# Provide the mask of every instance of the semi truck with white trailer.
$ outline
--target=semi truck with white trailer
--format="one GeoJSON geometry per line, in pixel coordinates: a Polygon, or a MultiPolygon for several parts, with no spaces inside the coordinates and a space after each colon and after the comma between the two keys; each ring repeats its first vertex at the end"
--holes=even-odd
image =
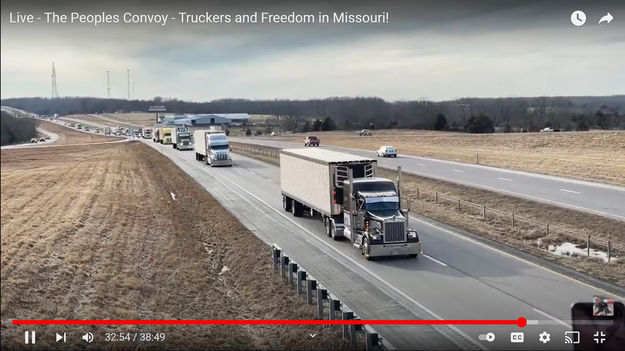
{"type": "Polygon", "coordinates": [[[193,131],[193,143],[197,161],[206,161],[207,164],[211,166],[232,166],[232,161],[229,143],[226,134],[220,131],[207,129],[202,129],[193,131]]]}
{"type": "Polygon", "coordinates": [[[152,129],[147,127],[143,127],[141,131],[142,138],[147,139],[151,139],[152,137],[152,129]]]}
{"type": "Polygon", "coordinates": [[[406,255],[415,258],[421,251],[418,233],[413,228],[409,228],[408,211],[400,208],[400,198],[399,185],[388,179],[375,177],[377,160],[325,149],[309,148],[301,149],[282,149],[280,153],[280,177],[283,208],[298,217],[303,215],[320,216],[324,223],[326,234],[336,240],[342,236],[348,238],[361,252],[367,259],[378,256],[406,255]]]}
{"type": "Polygon", "coordinates": [[[192,137],[190,131],[188,127],[175,127],[172,136],[172,145],[174,149],[183,150],[189,150],[193,149],[193,144],[192,137]]]}

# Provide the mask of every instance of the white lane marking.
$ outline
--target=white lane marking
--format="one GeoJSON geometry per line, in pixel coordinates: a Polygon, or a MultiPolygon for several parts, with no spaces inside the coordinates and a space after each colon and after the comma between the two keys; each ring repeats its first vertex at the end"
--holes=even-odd
{"type": "Polygon", "coordinates": [[[426,254],[423,254],[423,256],[431,260],[440,265],[447,267],[448,265],[443,262],[432,257],[426,254]]]}
{"type": "Polygon", "coordinates": [[[447,229],[436,225],[427,221],[411,216],[411,220],[417,221],[424,224],[442,231],[446,232],[462,239],[466,240],[494,251],[506,256],[513,258],[517,260],[552,273],[561,277],[583,285],[589,288],[594,289],[601,292],[605,295],[617,298],[621,300],[625,300],[625,297],[619,296],[600,288],[591,285],[582,281],[575,279],[563,274],[517,256],[488,245],[484,243],[466,236],[447,229]]]}
{"type": "Polygon", "coordinates": [[[572,329],[572,326],[559,319],[552,316],[545,312],[535,308],[534,307],[534,311],[547,317],[568,328],[568,329],[572,329]]]}
{"type": "MultiPolygon", "coordinates": [[[[264,205],[295,225],[315,239],[347,260],[381,282],[396,293],[420,308],[427,313],[437,319],[441,320],[444,319],[428,308],[389,283],[376,274],[372,272],[362,265],[333,246],[327,243],[310,231],[308,230],[298,223],[270,205],[260,198],[237,184],[218,172],[213,173],[251,196],[264,205]]],[[[488,350],[483,346],[463,331],[452,325],[448,325],[448,327],[465,338],[467,340],[482,350],[488,350]]],[[[441,330],[438,330],[450,340],[458,346],[462,348],[462,345],[458,344],[455,339],[451,338],[441,330]]]]}
{"type": "Polygon", "coordinates": [[[513,180],[511,179],[499,177],[497,179],[509,182],[513,182],[513,180]]]}
{"type": "Polygon", "coordinates": [[[455,169],[452,170],[455,172],[463,173],[466,171],[455,169]]]}
{"type": "Polygon", "coordinates": [[[571,190],[565,189],[559,189],[560,191],[572,193],[577,194],[581,194],[581,192],[571,190]]]}

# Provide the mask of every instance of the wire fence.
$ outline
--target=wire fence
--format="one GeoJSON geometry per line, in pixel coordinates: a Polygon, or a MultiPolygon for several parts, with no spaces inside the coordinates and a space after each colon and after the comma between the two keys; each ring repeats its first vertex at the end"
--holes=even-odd
{"type": "MultiPolygon", "coordinates": [[[[535,239],[538,243],[542,238],[560,239],[567,239],[578,245],[585,245],[586,256],[590,257],[596,250],[605,252],[609,263],[613,257],[625,254],[625,246],[615,243],[609,239],[605,239],[600,236],[577,232],[548,223],[521,216],[513,212],[499,210],[485,205],[472,202],[434,190],[416,187],[416,192],[408,201],[413,200],[431,202],[453,208],[457,211],[479,217],[494,222],[499,225],[506,225],[520,232],[524,239],[535,239]]],[[[264,159],[275,164],[279,164],[279,149],[273,147],[232,142],[232,147],[234,151],[261,156],[264,159]]]]}

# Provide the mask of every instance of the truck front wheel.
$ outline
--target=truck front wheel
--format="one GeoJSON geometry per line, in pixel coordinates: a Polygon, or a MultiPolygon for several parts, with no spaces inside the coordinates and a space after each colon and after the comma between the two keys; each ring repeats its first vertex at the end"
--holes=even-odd
{"type": "Polygon", "coordinates": [[[371,260],[370,253],[369,245],[369,241],[368,237],[363,237],[363,242],[361,246],[362,253],[365,257],[367,260],[371,260]]]}

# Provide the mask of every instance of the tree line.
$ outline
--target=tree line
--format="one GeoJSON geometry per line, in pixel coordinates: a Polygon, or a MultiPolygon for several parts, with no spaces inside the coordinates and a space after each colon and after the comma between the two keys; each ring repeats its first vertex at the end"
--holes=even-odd
{"type": "Polygon", "coordinates": [[[36,130],[37,122],[36,120],[27,118],[21,118],[15,117],[5,111],[0,111],[0,145],[16,144],[30,141],[31,138],[37,137],[38,134],[36,130]]]}
{"type": "Polygon", "coordinates": [[[537,131],[546,127],[562,130],[582,130],[590,128],[613,129],[625,129],[625,95],[592,97],[537,97],[515,98],[466,98],[438,102],[422,100],[389,102],[376,97],[338,97],[323,99],[297,100],[265,100],[223,99],[206,102],[187,102],[182,100],[157,97],[151,100],[136,100],[69,97],[51,99],[47,98],[19,98],[3,99],[1,104],[44,115],[60,114],[103,113],[147,111],[151,105],[164,105],[168,112],[179,113],[245,113],[275,116],[276,126],[286,130],[307,130],[404,128],[478,132],[506,132],[537,131]]]}

